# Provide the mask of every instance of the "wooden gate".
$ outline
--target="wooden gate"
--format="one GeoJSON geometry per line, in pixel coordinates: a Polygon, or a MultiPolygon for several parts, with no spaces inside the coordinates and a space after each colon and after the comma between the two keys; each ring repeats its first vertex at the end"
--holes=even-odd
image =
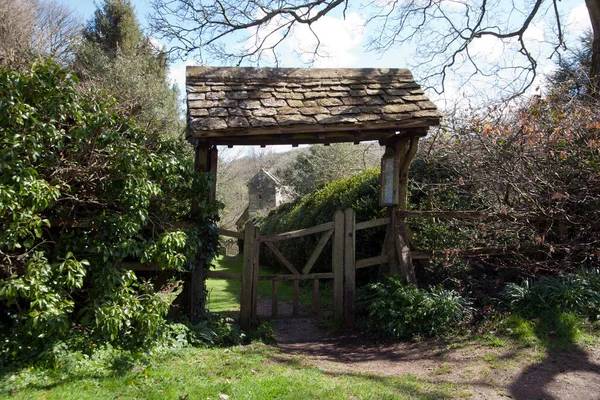
{"type": "Polygon", "coordinates": [[[337,320],[345,323],[346,328],[353,328],[355,321],[355,277],[356,269],[388,263],[389,259],[384,245],[382,255],[361,260],[355,260],[356,231],[390,224],[390,218],[386,218],[356,223],[354,210],[348,209],[344,211],[337,211],[332,222],[300,230],[270,235],[262,235],[259,228],[249,221],[246,225],[244,234],[218,229],[221,235],[235,237],[244,240],[243,255],[243,271],[241,275],[208,270],[207,277],[242,280],[239,323],[243,330],[248,330],[251,320],[258,318],[258,281],[272,281],[271,304],[271,318],[281,318],[279,311],[278,284],[281,281],[290,281],[293,285],[292,314],[286,317],[297,317],[331,315],[337,320]],[[301,268],[297,268],[277,249],[276,242],[317,234],[322,234],[308,261],[301,268]],[[283,274],[259,275],[260,250],[263,243],[287,269],[289,273],[283,274]],[[301,280],[312,280],[312,306],[309,314],[301,313],[299,301],[299,288],[301,280]],[[332,280],[332,309],[321,314],[319,306],[320,280],[332,280]],[[312,268],[330,239],[332,242],[331,272],[311,273],[312,268]]]}

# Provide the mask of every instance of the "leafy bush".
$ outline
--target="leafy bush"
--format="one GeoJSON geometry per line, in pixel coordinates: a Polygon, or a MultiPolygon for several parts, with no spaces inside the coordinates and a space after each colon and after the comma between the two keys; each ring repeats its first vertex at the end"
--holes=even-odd
{"type": "MultiPolygon", "coordinates": [[[[384,208],[379,205],[378,189],[379,181],[379,170],[369,170],[352,177],[333,182],[324,187],[297,200],[283,205],[265,217],[257,219],[256,223],[264,234],[278,233],[306,228],[324,223],[331,222],[336,211],[351,208],[355,209],[357,222],[384,217],[384,208]]],[[[305,263],[320,239],[319,235],[311,235],[278,243],[278,248],[295,266],[301,266],[305,263]]],[[[385,228],[361,231],[357,232],[357,242],[361,245],[356,249],[357,257],[362,258],[380,254],[385,228]]],[[[312,271],[331,271],[331,239],[314,266],[312,271]]],[[[277,267],[279,264],[268,250],[261,254],[261,262],[277,267]]]]}
{"type": "Polygon", "coordinates": [[[512,310],[527,318],[537,318],[549,311],[556,312],[569,312],[591,320],[597,320],[600,316],[600,269],[590,269],[558,276],[543,277],[536,280],[525,280],[520,285],[513,283],[507,284],[504,293],[504,297],[512,310]]]}
{"type": "Polygon", "coordinates": [[[362,289],[359,298],[370,302],[366,327],[380,337],[387,339],[400,339],[427,336],[434,337],[445,336],[456,331],[458,327],[470,321],[473,313],[469,300],[460,296],[455,292],[438,287],[433,287],[428,290],[421,289],[413,285],[406,285],[397,277],[389,277],[382,283],[371,284],[362,289]]]}
{"type": "Polygon", "coordinates": [[[205,201],[199,202],[197,228],[180,230],[173,227],[172,222],[189,219],[189,203],[199,193],[208,193],[209,177],[195,173],[185,145],[163,135],[139,128],[135,121],[120,112],[115,101],[102,92],[79,90],[76,76],[50,62],[36,63],[29,72],[21,73],[4,69],[0,70],[0,233],[0,316],[7,339],[2,341],[0,358],[31,357],[56,340],[62,340],[75,329],[99,339],[128,345],[141,344],[158,338],[166,315],[179,287],[176,279],[160,287],[120,266],[124,260],[139,260],[175,271],[187,271],[194,268],[196,250],[202,247],[204,260],[212,260],[217,239],[212,224],[216,218],[217,206],[205,201]]]}

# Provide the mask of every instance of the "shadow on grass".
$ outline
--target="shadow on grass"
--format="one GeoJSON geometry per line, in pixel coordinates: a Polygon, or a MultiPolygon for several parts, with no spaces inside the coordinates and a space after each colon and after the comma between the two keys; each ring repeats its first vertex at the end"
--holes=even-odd
{"type": "MultiPolygon", "coordinates": [[[[324,375],[336,379],[340,379],[348,378],[368,384],[374,384],[392,389],[396,398],[404,398],[408,396],[421,399],[438,399],[445,398],[464,397],[470,395],[464,390],[463,385],[451,383],[435,381],[431,381],[417,377],[409,373],[401,375],[388,376],[365,372],[346,371],[338,372],[320,370],[324,375]]],[[[280,356],[276,354],[271,354],[270,359],[274,362],[282,364],[291,369],[314,369],[314,366],[304,364],[301,358],[280,356]]]]}
{"type": "Polygon", "coordinates": [[[586,393],[568,393],[575,398],[590,398],[591,393],[596,399],[600,391],[600,365],[592,359],[588,351],[578,344],[580,333],[577,320],[571,314],[556,314],[545,317],[535,325],[534,333],[546,349],[546,355],[540,362],[530,365],[523,370],[509,386],[509,392],[515,400],[536,399],[558,399],[563,397],[552,392],[552,384],[557,382],[559,375],[572,372],[588,373],[596,379],[586,380],[583,386],[586,393]]]}

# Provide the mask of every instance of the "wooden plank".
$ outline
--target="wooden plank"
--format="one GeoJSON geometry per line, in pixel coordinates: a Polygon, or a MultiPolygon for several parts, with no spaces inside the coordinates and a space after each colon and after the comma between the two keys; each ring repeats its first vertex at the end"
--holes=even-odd
{"type": "Polygon", "coordinates": [[[244,238],[244,234],[242,232],[238,232],[225,229],[221,228],[218,228],[217,231],[218,235],[222,236],[231,237],[239,239],[243,239],[244,238]]]}
{"type": "Polygon", "coordinates": [[[242,278],[242,274],[240,273],[233,273],[222,271],[218,271],[208,270],[205,274],[207,278],[218,279],[237,280],[241,280],[242,278]]]}
{"type": "Polygon", "coordinates": [[[383,264],[388,262],[390,257],[387,254],[368,258],[356,261],[355,268],[357,269],[369,267],[375,265],[383,264]]]}
{"type": "Polygon", "coordinates": [[[260,242],[271,242],[290,239],[304,236],[317,233],[323,232],[334,228],[333,222],[330,222],[312,227],[295,231],[292,231],[279,234],[269,235],[265,235],[260,238],[260,242]]]}
{"type": "Polygon", "coordinates": [[[287,274],[281,275],[259,275],[258,278],[259,281],[269,280],[290,281],[304,280],[323,279],[334,279],[334,273],[312,273],[314,274],[300,275],[287,274]]]}
{"type": "Polygon", "coordinates": [[[273,279],[272,284],[272,316],[275,317],[278,315],[278,281],[273,279]]]}
{"type": "Polygon", "coordinates": [[[253,319],[257,318],[258,289],[259,262],[260,250],[260,243],[258,240],[260,236],[260,229],[257,227],[255,227],[254,238],[253,245],[254,243],[254,259],[253,270],[252,299],[252,309],[251,318],[253,319]]]}
{"type": "Polygon", "coordinates": [[[374,220],[366,221],[359,223],[356,224],[355,229],[357,231],[365,229],[372,228],[389,224],[390,222],[390,218],[387,217],[374,220]]]}
{"type": "Polygon", "coordinates": [[[243,263],[242,282],[240,305],[240,315],[239,322],[242,329],[247,332],[249,329],[252,310],[253,271],[253,264],[255,260],[254,252],[255,248],[253,244],[254,240],[255,230],[252,221],[250,221],[246,224],[245,231],[243,263]]]}
{"type": "MultiPolygon", "coordinates": [[[[240,145],[249,145],[270,144],[272,143],[264,143],[253,140],[255,136],[265,136],[280,135],[284,136],[296,134],[296,138],[298,144],[309,144],[302,139],[327,140],[327,136],[321,139],[317,136],[322,133],[344,135],[348,142],[354,142],[354,137],[349,131],[360,131],[361,134],[371,133],[375,136],[381,136],[386,133],[399,131],[401,136],[403,130],[411,128],[416,128],[434,126],[439,125],[439,117],[432,117],[422,118],[411,118],[397,121],[385,122],[380,121],[375,124],[340,125],[336,124],[321,125],[319,124],[287,126],[276,126],[260,128],[229,128],[226,130],[195,130],[192,122],[188,131],[190,135],[201,140],[203,139],[210,138],[214,144],[220,145],[237,144],[230,140],[237,138],[240,145]]],[[[293,144],[290,137],[290,141],[283,141],[275,144],[293,144]]]]}
{"type": "Polygon", "coordinates": [[[316,279],[313,281],[312,296],[312,306],[314,314],[318,316],[319,312],[319,281],[320,280],[316,279]]]}
{"type": "Polygon", "coordinates": [[[216,146],[212,146],[209,150],[208,155],[209,168],[208,172],[210,173],[212,183],[210,189],[210,198],[213,202],[216,198],[217,176],[218,154],[218,149],[216,146]]]}
{"type": "Polygon", "coordinates": [[[486,218],[486,214],[479,211],[418,211],[398,210],[396,215],[400,218],[413,217],[433,217],[437,218],[460,219],[469,219],[478,220],[486,218]]]}
{"type": "Polygon", "coordinates": [[[293,306],[292,314],[294,315],[298,315],[299,313],[299,281],[295,279],[293,286],[293,301],[292,308],[293,306]]]}
{"type": "Polygon", "coordinates": [[[338,321],[343,321],[344,316],[343,312],[344,304],[343,295],[344,297],[344,211],[338,210],[334,216],[334,235],[332,249],[333,289],[333,306],[334,318],[338,321]]]}
{"type": "Polygon", "coordinates": [[[353,209],[350,208],[344,211],[344,316],[346,328],[350,329],[354,328],[355,322],[355,214],[353,209]]]}
{"type": "Polygon", "coordinates": [[[391,275],[396,275],[400,273],[400,262],[397,255],[394,236],[395,236],[397,228],[396,227],[396,223],[399,217],[395,213],[397,206],[387,207],[387,213],[390,219],[390,223],[386,230],[386,234],[383,248],[384,252],[382,255],[385,254],[388,256],[388,261],[387,268],[385,271],[386,274],[391,275]]]}
{"type": "Polygon", "coordinates": [[[267,246],[284,265],[290,272],[295,275],[299,275],[299,273],[296,269],[282,253],[277,249],[273,243],[269,242],[264,242],[267,246]]]}
{"type": "Polygon", "coordinates": [[[333,233],[333,229],[324,233],[312,254],[302,270],[302,274],[308,274],[312,268],[318,257],[329,240],[333,233]]]}

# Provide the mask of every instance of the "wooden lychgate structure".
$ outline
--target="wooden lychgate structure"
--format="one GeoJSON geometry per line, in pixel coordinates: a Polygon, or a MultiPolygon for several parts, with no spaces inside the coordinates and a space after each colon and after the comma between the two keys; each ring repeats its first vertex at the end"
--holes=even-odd
{"type": "MultiPolygon", "coordinates": [[[[302,144],[325,144],[345,142],[377,141],[386,148],[382,163],[382,203],[388,207],[388,215],[384,222],[366,221],[356,224],[350,212],[344,212],[343,228],[338,229],[335,220],[329,238],[325,232],[320,243],[333,237],[334,242],[343,238],[343,244],[338,245],[333,257],[342,257],[343,262],[332,260],[332,277],[311,276],[309,262],[300,270],[294,267],[288,278],[295,282],[304,279],[312,279],[317,289],[320,279],[334,279],[334,292],[353,286],[355,268],[384,263],[389,273],[401,273],[408,282],[415,281],[411,257],[407,242],[404,220],[396,211],[407,209],[408,166],[417,151],[419,138],[426,135],[429,127],[438,125],[441,115],[434,104],[426,96],[407,69],[319,69],[263,68],[187,67],[186,84],[188,112],[187,121],[187,138],[195,147],[195,163],[197,170],[214,174],[213,187],[209,196],[214,199],[216,184],[217,146],[260,145],[288,144],[294,146],[302,144]],[[381,256],[366,260],[354,261],[354,233],[361,223],[364,229],[371,225],[381,223],[388,225],[384,247],[381,256]],[[336,280],[336,274],[344,276],[336,280]]],[[[199,264],[187,281],[188,311],[194,320],[204,304],[204,289],[205,269],[199,264]]],[[[245,231],[246,250],[244,254],[245,265],[257,265],[257,243],[263,243],[279,257],[274,242],[281,239],[283,233],[276,237],[261,236],[254,226],[245,231]]],[[[242,319],[251,318],[256,300],[255,283],[260,277],[252,267],[245,267],[242,304],[249,299],[251,306],[243,308],[242,319]]],[[[344,289],[344,296],[334,299],[334,314],[344,317],[348,326],[353,325],[354,298],[344,289]]],[[[273,283],[274,298],[278,291],[273,283]]]]}

